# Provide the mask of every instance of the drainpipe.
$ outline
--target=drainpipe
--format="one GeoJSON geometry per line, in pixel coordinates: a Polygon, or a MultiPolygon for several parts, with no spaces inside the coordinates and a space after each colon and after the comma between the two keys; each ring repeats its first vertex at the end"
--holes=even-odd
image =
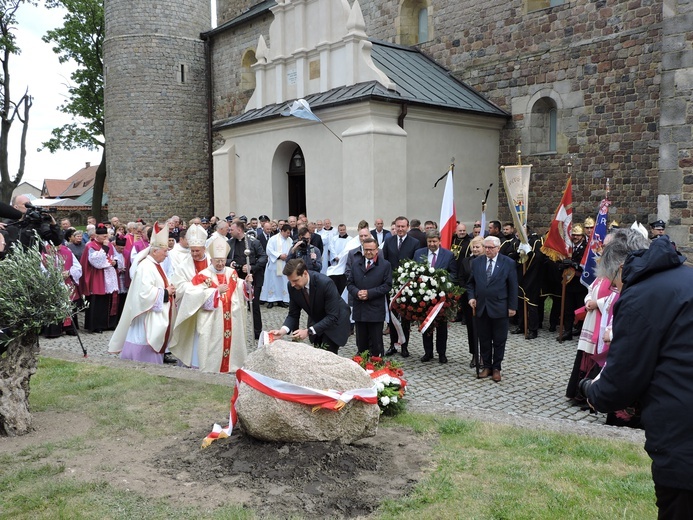
{"type": "Polygon", "coordinates": [[[401,111],[399,116],[398,117],[398,126],[403,129],[404,129],[404,120],[407,115],[408,109],[408,104],[406,103],[402,103],[401,106],[401,111]]]}

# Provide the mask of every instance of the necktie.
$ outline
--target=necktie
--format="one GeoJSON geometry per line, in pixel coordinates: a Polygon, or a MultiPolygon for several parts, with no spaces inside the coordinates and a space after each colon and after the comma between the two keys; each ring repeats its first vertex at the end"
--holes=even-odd
{"type": "Polygon", "coordinates": [[[366,265],[366,270],[370,269],[372,262],[371,260],[367,260],[366,265]]]}
{"type": "Polygon", "coordinates": [[[489,260],[486,272],[487,277],[487,281],[490,280],[492,274],[493,268],[493,260],[489,260]]]}
{"type": "Polygon", "coordinates": [[[432,254],[431,266],[434,267],[435,267],[436,263],[436,260],[437,254],[435,253],[432,254]]]}
{"type": "Polygon", "coordinates": [[[308,306],[309,308],[310,306],[310,302],[308,289],[304,287],[302,290],[303,295],[308,306]]]}
{"type": "Polygon", "coordinates": [[[402,244],[403,240],[403,237],[399,237],[398,246],[398,250],[401,249],[402,244]]]}

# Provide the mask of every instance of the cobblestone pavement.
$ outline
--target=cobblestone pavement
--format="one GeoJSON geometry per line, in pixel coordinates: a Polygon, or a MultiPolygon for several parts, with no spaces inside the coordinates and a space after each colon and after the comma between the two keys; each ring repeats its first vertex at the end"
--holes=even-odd
{"type": "MultiPolygon", "coordinates": [[[[468,351],[466,327],[459,323],[450,323],[447,364],[440,364],[437,359],[423,364],[419,359],[423,353],[421,334],[412,331],[409,350],[412,356],[405,358],[395,354],[394,359],[402,363],[408,385],[408,397],[412,406],[419,410],[451,411],[474,410],[528,417],[574,421],[582,423],[603,423],[605,416],[582,410],[564,397],[566,384],[575,358],[577,340],[559,343],[555,340],[556,334],[540,328],[538,338],[528,341],[521,335],[509,335],[503,367],[503,380],[497,384],[490,379],[478,380],[475,376],[475,369],[468,367],[471,357],[468,351]]],[[[41,348],[44,355],[59,355],[60,351],[82,354],[77,337],[64,336],[56,339],[41,339],[41,348]]],[[[92,361],[100,357],[112,357],[106,350],[112,333],[94,334],[83,332],[81,338],[92,361]]],[[[262,306],[264,330],[279,328],[288,310],[276,307],[270,310],[262,306]]],[[[357,353],[353,335],[346,346],[340,349],[340,355],[350,357],[357,353]]],[[[384,337],[387,349],[390,337],[384,337]]]]}

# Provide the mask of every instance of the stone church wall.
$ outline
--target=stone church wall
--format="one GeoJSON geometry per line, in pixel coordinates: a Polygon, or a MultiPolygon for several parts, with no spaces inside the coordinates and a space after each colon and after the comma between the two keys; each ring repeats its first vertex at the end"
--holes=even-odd
{"type": "MultiPolygon", "coordinates": [[[[523,152],[523,163],[534,164],[529,207],[530,226],[545,228],[560,198],[570,169],[573,173],[575,220],[595,215],[598,203],[603,196],[606,177],[611,183],[612,217],[629,223],[636,219],[646,222],[656,219],[659,188],[660,90],[662,62],[662,1],[582,0],[527,13],[523,0],[471,2],[429,0],[429,40],[419,47],[457,77],[512,114],[513,119],[502,132],[499,164],[516,164],[518,147],[523,152]],[[557,131],[555,151],[542,151],[534,123],[538,106],[547,99],[557,110],[557,131]]],[[[401,26],[400,1],[362,0],[361,5],[369,37],[398,43],[397,28],[401,26]]],[[[224,72],[215,71],[215,118],[242,112],[248,94],[235,91],[233,67],[239,67],[240,56],[224,72]]],[[[237,56],[260,32],[267,37],[271,14],[265,24],[243,28],[255,37],[238,30],[216,49],[226,55],[237,56]]],[[[672,223],[691,213],[673,205],[672,223]]],[[[500,196],[499,208],[507,207],[499,180],[494,189],[500,196]]],[[[473,158],[458,158],[458,171],[465,169],[464,161],[473,162],[473,158]]],[[[241,5],[237,2],[223,2],[228,5],[241,5]]],[[[499,218],[507,220],[507,210],[499,218]]]]}

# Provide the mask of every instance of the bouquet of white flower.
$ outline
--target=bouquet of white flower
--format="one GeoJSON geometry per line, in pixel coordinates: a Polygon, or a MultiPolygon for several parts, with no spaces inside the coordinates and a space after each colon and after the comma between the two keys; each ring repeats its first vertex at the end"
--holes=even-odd
{"type": "Polygon", "coordinates": [[[403,263],[397,270],[395,274],[392,303],[391,308],[399,313],[401,317],[410,321],[419,323],[421,329],[429,315],[433,324],[444,320],[453,321],[457,313],[460,298],[464,290],[451,281],[449,274],[446,270],[436,269],[430,266],[427,260],[419,263],[412,260],[403,263]]]}

